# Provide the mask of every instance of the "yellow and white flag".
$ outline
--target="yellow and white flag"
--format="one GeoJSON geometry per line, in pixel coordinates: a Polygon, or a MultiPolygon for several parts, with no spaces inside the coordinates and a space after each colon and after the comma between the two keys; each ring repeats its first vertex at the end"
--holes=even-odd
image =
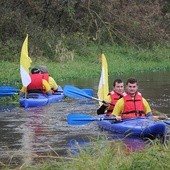
{"type": "MultiPolygon", "coordinates": [[[[104,54],[102,54],[102,68],[101,75],[98,88],[98,92],[97,95],[98,93],[98,98],[103,101],[107,96],[109,92],[108,77],[108,67],[106,58],[104,54]]],[[[99,102],[100,105],[103,103],[99,102]]]]}
{"type": "Polygon", "coordinates": [[[20,73],[23,86],[27,87],[31,82],[31,79],[29,73],[29,69],[31,65],[32,60],[31,59],[28,55],[28,33],[27,35],[22,46],[21,52],[20,63],[20,73]]]}

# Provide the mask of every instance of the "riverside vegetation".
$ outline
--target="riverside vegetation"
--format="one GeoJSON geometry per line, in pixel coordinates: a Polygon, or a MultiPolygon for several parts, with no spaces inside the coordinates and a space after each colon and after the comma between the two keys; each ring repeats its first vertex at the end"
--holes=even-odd
{"type": "MultiPolygon", "coordinates": [[[[170,48],[157,46],[151,49],[136,49],[132,47],[121,46],[115,45],[109,46],[111,45],[102,46],[102,53],[104,53],[107,59],[109,72],[110,75],[117,75],[126,74],[134,72],[148,72],[163,71],[170,70],[170,48]]],[[[50,74],[58,81],[67,80],[65,79],[86,78],[99,77],[101,72],[101,55],[99,47],[95,45],[91,46],[87,46],[85,50],[90,56],[86,57],[74,54],[74,59],[71,59],[65,62],[65,57],[63,57],[64,62],[59,62],[51,60],[41,57],[37,59],[30,56],[32,60],[32,68],[36,65],[46,65],[49,69],[50,74]]],[[[1,84],[6,84],[17,85],[21,86],[20,77],[20,64],[19,62],[20,58],[19,53],[14,62],[1,60],[0,67],[1,75],[0,80],[1,84]]],[[[67,52],[64,54],[67,55],[67,52]]]]}
{"type": "Polygon", "coordinates": [[[39,155],[34,155],[35,160],[40,159],[39,163],[35,165],[27,165],[23,164],[22,166],[12,165],[3,165],[3,169],[7,170],[11,167],[23,170],[51,170],[55,169],[60,170],[102,170],[110,169],[128,170],[136,169],[143,170],[143,169],[150,170],[154,169],[155,170],[165,169],[165,170],[170,168],[170,161],[169,157],[170,155],[170,151],[168,147],[163,145],[158,141],[150,141],[145,147],[140,150],[132,152],[122,141],[110,142],[106,139],[97,139],[97,141],[92,141],[90,146],[85,146],[81,149],[78,145],[77,148],[79,150],[79,154],[71,154],[66,157],[60,157],[56,152],[56,155],[51,155],[43,156],[39,155]],[[43,160],[46,159],[46,161],[43,160]]]}
{"type": "MultiPolygon", "coordinates": [[[[163,71],[170,70],[170,48],[157,46],[151,49],[137,49],[132,47],[120,46],[116,45],[110,46],[111,45],[102,46],[102,51],[105,55],[108,63],[109,75],[113,75],[117,76],[119,75],[133,73],[163,71]]],[[[58,62],[44,58],[40,58],[36,59],[30,56],[32,59],[32,67],[36,65],[46,65],[49,69],[50,74],[55,78],[59,84],[63,80],[81,78],[85,78],[100,77],[101,71],[101,53],[99,48],[96,44],[92,46],[86,46],[86,50],[89,55],[88,57],[78,55],[74,55],[74,59],[72,59],[65,61],[65,56],[63,57],[63,62],[58,62]]],[[[21,57],[18,55],[13,62],[6,61],[2,60],[0,64],[0,73],[1,71],[0,84],[3,85],[8,85],[13,86],[20,89],[21,88],[20,69],[20,65],[19,61],[21,57]]],[[[18,96],[14,95],[16,96],[12,96],[12,100],[18,99],[18,96]]],[[[68,55],[66,51],[65,55],[67,55],[68,55]]],[[[0,100],[6,100],[5,98],[0,100]]]]}

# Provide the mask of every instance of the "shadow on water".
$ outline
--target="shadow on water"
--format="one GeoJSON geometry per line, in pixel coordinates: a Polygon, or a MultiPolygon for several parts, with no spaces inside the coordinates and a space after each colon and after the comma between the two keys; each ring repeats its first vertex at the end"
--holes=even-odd
{"type": "MultiPolygon", "coordinates": [[[[98,107],[98,102],[87,99],[82,100],[78,99],[66,98],[64,100],[58,103],[43,107],[25,109],[11,104],[6,105],[2,104],[0,106],[0,162],[7,164],[29,164],[38,159],[40,159],[44,156],[67,156],[68,152],[77,153],[77,145],[84,146],[84,144],[89,145],[92,138],[97,138],[100,136],[106,135],[110,140],[114,138],[116,140],[114,135],[100,130],[95,122],[79,126],[71,126],[67,124],[66,116],[70,113],[79,113],[96,116],[96,110],[98,107]]],[[[140,87],[139,91],[143,92],[143,96],[150,102],[152,108],[156,109],[161,112],[168,114],[170,109],[170,89],[169,91],[170,83],[169,73],[154,73],[136,76],[139,80],[140,87]]],[[[70,84],[82,88],[92,88],[96,97],[99,79],[89,80],[84,80],[63,82],[59,83],[64,87],[65,84],[70,84]]],[[[133,147],[139,149],[143,147],[144,141],[137,139],[127,138],[123,140],[129,147],[133,147]]],[[[110,89],[112,86],[111,75],[110,77],[110,89]]],[[[125,80],[129,77],[119,77],[125,80]]],[[[113,79],[118,78],[113,76],[113,79]]]]}

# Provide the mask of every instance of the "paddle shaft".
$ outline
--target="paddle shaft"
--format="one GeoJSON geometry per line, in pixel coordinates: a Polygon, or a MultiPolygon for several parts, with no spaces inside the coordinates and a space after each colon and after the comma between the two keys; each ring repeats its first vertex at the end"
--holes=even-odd
{"type": "MultiPolygon", "coordinates": [[[[96,100],[102,102],[102,103],[106,103],[106,102],[92,96],[87,94],[86,92],[76,87],[69,85],[65,85],[63,93],[64,93],[64,95],[74,98],[80,98],[84,97],[90,99],[96,100]]],[[[114,106],[115,105],[111,103],[107,103],[109,104],[114,106]]]]}
{"type": "Polygon", "coordinates": [[[110,120],[116,120],[116,118],[107,117],[109,118],[101,117],[93,117],[89,115],[74,113],[72,113],[67,116],[67,120],[68,124],[73,125],[84,125],[90,123],[94,121],[110,120]]]}
{"type": "Polygon", "coordinates": [[[116,118],[74,118],[71,120],[76,121],[97,121],[110,120],[116,120],[116,118]]]}
{"type": "MultiPolygon", "coordinates": [[[[90,98],[101,102],[105,104],[106,104],[106,102],[97,98],[93,97],[90,98]]],[[[115,104],[108,102],[107,103],[113,106],[115,106],[115,104]]]]}
{"type": "Polygon", "coordinates": [[[0,97],[4,97],[11,96],[15,94],[18,94],[19,90],[13,87],[9,86],[0,86],[0,97]]]}
{"type": "Polygon", "coordinates": [[[63,94],[63,91],[56,91],[51,95],[59,95],[63,94]]]}

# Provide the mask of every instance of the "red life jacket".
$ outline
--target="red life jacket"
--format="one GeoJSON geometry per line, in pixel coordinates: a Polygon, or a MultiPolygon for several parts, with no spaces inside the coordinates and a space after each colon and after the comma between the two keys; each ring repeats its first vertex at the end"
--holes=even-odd
{"type": "Polygon", "coordinates": [[[47,81],[48,83],[49,79],[49,75],[45,73],[46,74],[30,74],[31,79],[31,83],[27,86],[27,91],[30,92],[43,92],[44,94],[43,84],[42,83],[42,79],[48,80],[47,81]]]}
{"type": "Polygon", "coordinates": [[[134,101],[131,96],[127,94],[124,97],[123,95],[124,101],[124,109],[122,115],[122,119],[130,118],[141,117],[145,117],[144,110],[144,106],[142,101],[142,97],[141,93],[137,92],[137,93],[134,98],[134,101]]]}
{"type": "Polygon", "coordinates": [[[114,105],[110,105],[107,111],[106,116],[109,116],[112,112],[114,108],[116,103],[119,99],[123,97],[124,96],[113,91],[112,91],[107,95],[110,95],[111,99],[111,103],[114,105]]]}

